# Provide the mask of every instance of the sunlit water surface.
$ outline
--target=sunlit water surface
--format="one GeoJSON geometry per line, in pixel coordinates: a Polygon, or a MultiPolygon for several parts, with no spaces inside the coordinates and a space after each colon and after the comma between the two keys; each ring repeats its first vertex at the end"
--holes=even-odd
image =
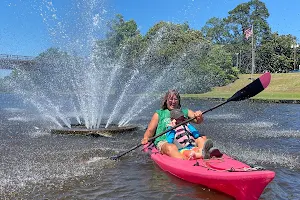
{"type": "MultiPolygon", "coordinates": [[[[131,123],[138,124],[139,130],[133,132],[121,133],[110,138],[102,137],[92,137],[69,135],[56,135],[50,134],[51,123],[42,120],[36,112],[27,109],[15,96],[8,94],[0,94],[1,105],[0,132],[1,163],[0,178],[0,199],[155,199],[232,199],[225,195],[198,185],[185,182],[164,172],[157,167],[148,156],[138,149],[124,156],[120,161],[113,161],[105,158],[125,151],[134,146],[139,142],[150,119],[155,109],[159,108],[158,101],[138,116],[131,123]]],[[[265,104],[246,102],[232,102],[206,114],[204,123],[196,126],[200,131],[210,137],[221,150],[234,157],[248,163],[261,165],[276,172],[276,177],[266,188],[260,199],[300,199],[300,176],[299,151],[300,125],[299,121],[300,105],[282,104],[265,104]]],[[[198,109],[205,110],[219,103],[192,99],[184,99],[182,104],[194,110],[198,109]]]]}

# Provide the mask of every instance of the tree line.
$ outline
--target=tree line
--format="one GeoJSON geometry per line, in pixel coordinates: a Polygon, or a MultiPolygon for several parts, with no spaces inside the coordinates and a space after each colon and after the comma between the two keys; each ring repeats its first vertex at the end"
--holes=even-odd
{"type": "Polygon", "coordinates": [[[298,62],[297,55],[299,52],[299,48],[291,48],[296,42],[296,37],[291,35],[280,35],[276,32],[272,32],[267,20],[270,15],[266,6],[261,0],[252,0],[248,2],[240,4],[232,10],[228,12],[228,16],[224,18],[218,18],[214,17],[208,20],[201,30],[194,30],[190,28],[188,22],[181,24],[175,24],[162,21],[152,26],[144,36],[140,34],[137,24],[134,20],[125,21],[122,15],[117,15],[115,19],[108,24],[109,28],[107,39],[97,41],[98,49],[105,48],[105,55],[113,59],[122,57],[126,66],[133,67],[136,60],[141,59],[141,55],[145,55],[145,52],[151,48],[155,40],[159,37],[159,43],[154,52],[151,53],[151,61],[162,65],[149,64],[147,67],[151,67],[162,68],[168,66],[176,58],[183,54],[187,55],[186,57],[188,66],[185,71],[187,76],[191,73],[202,73],[211,74],[211,77],[217,77],[218,81],[214,85],[224,85],[236,79],[238,73],[251,73],[251,64],[252,36],[255,55],[255,66],[254,73],[260,73],[267,71],[274,73],[285,73],[294,69],[298,62]],[[248,40],[245,37],[244,31],[253,26],[252,35],[248,40]]]}
{"type": "MultiPolygon", "coordinates": [[[[253,27],[253,37],[255,53],[255,73],[260,73],[267,71],[274,73],[285,73],[294,69],[294,64],[298,63],[297,56],[299,52],[299,48],[292,49],[290,45],[294,45],[296,41],[296,37],[291,35],[280,35],[276,32],[272,32],[267,20],[270,15],[266,6],[261,0],[251,0],[248,2],[240,4],[232,10],[228,12],[228,16],[224,18],[218,18],[214,17],[208,20],[204,26],[199,30],[192,29],[187,22],[181,24],[177,24],[161,21],[150,28],[145,35],[142,35],[138,29],[137,23],[133,20],[126,21],[123,16],[119,14],[107,24],[108,29],[106,38],[102,39],[98,39],[93,47],[93,58],[95,62],[105,62],[109,64],[117,62],[126,68],[130,69],[144,71],[148,73],[144,77],[152,77],[157,74],[161,74],[166,71],[175,71],[171,74],[177,81],[189,86],[185,88],[185,92],[203,92],[207,91],[212,87],[225,85],[237,79],[238,73],[251,73],[251,37],[246,40],[244,31],[250,27],[253,27]]],[[[38,61],[47,60],[50,58],[64,58],[69,55],[54,48],[50,48],[45,52],[41,53],[37,58],[38,61]]]]}
{"type": "Polygon", "coordinates": [[[194,30],[190,29],[188,23],[180,24],[175,24],[164,22],[160,22],[155,25],[143,36],[138,31],[135,20],[125,21],[121,15],[117,15],[116,19],[110,23],[110,31],[108,35],[108,40],[112,46],[113,55],[117,54],[118,50],[126,45],[130,45],[133,51],[131,57],[135,55],[141,49],[145,46],[150,37],[162,28],[169,30],[169,40],[166,44],[160,56],[166,56],[166,59],[172,59],[176,52],[181,51],[191,43],[200,42],[204,42],[215,47],[219,46],[230,54],[232,65],[239,68],[240,73],[249,73],[251,65],[251,39],[245,39],[244,30],[249,27],[253,26],[255,54],[255,72],[259,73],[267,70],[274,73],[287,72],[294,69],[294,49],[297,55],[299,50],[290,47],[296,43],[296,37],[291,35],[280,35],[276,32],[272,32],[267,20],[270,15],[266,6],[262,1],[256,0],[252,0],[246,3],[242,3],[232,10],[228,12],[228,16],[224,18],[218,18],[214,17],[208,20],[201,30],[194,30]]]}

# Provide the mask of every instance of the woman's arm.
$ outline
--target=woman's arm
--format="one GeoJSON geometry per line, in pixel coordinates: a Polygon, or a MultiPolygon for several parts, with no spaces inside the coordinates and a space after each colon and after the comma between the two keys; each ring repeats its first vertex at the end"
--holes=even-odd
{"type": "Polygon", "coordinates": [[[195,112],[191,110],[188,110],[188,117],[190,118],[194,118],[194,117],[196,118],[192,121],[195,123],[200,124],[203,120],[202,112],[201,111],[197,111],[195,112]]]}
{"type": "Polygon", "coordinates": [[[157,113],[153,113],[155,114],[153,115],[151,120],[148,125],[147,129],[144,134],[144,138],[141,141],[142,144],[144,144],[148,143],[149,138],[154,136],[154,134],[155,134],[159,119],[159,117],[157,113]]]}

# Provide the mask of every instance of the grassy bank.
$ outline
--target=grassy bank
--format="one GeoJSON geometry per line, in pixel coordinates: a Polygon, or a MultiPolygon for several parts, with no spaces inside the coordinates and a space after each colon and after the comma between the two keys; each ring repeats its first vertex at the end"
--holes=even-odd
{"type": "MultiPolygon", "coordinates": [[[[251,99],[266,100],[300,100],[300,73],[286,73],[284,74],[271,74],[272,78],[269,86],[263,91],[251,99]]],[[[242,88],[251,82],[250,77],[252,76],[249,74],[240,74],[239,79],[234,82],[226,86],[213,88],[211,92],[200,94],[189,94],[183,96],[185,97],[208,98],[227,98],[231,97],[234,93],[242,88]]],[[[255,74],[252,78],[257,78],[262,74],[255,74]]]]}

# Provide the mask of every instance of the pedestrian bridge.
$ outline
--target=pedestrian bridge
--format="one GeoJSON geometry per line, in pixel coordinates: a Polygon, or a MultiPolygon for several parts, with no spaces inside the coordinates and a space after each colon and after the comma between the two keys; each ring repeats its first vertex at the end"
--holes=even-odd
{"type": "Polygon", "coordinates": [[[28,70],[32,70],[32,67],[35,62],[35,57],[30,56],[12,55],[4,54],[0,54],[0,69],[8,69],[12,70],[17,68],[22,69],[28,70]]]}

